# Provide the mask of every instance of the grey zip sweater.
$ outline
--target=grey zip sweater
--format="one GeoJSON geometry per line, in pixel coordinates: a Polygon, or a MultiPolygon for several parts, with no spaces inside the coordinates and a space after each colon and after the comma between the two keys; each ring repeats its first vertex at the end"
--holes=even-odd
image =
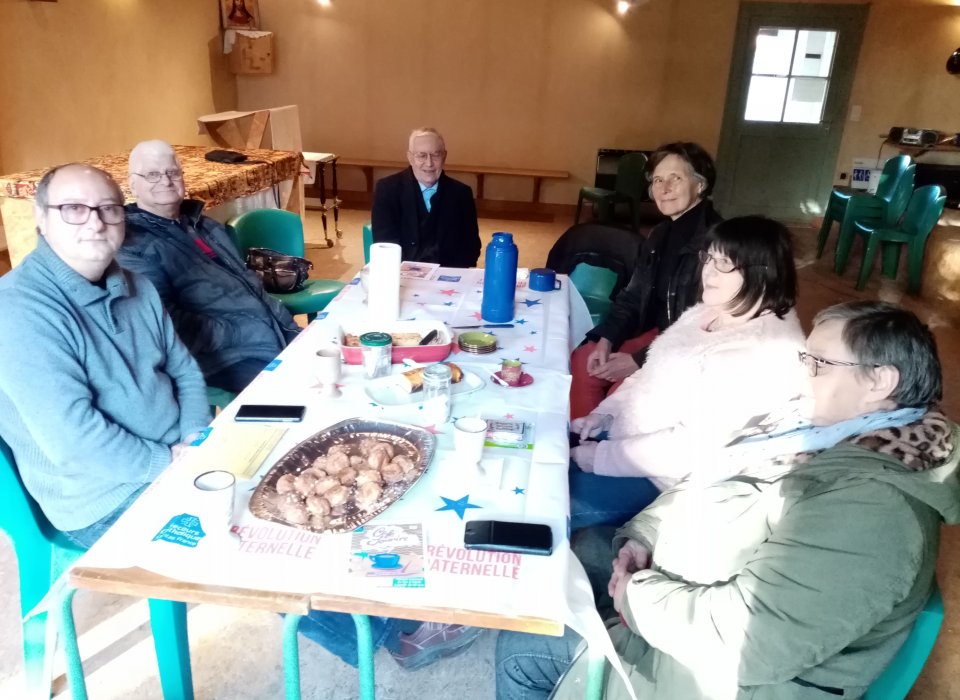
{"type": "Polygon", "coordinates": [[[198,367],[177,336],[155,289],[146,279],[112,264],[104,276],[103,287],[89,282],[64,263],[40,237],[37,248],[18,267],[0,279],[0,436],[10,445],[25,485],[56,529],[70,531],[85,528],[110,514],[139,487],[154,480],[171,461],[170,446],[207,425],[209,418],[204,383],[198,367]]]}

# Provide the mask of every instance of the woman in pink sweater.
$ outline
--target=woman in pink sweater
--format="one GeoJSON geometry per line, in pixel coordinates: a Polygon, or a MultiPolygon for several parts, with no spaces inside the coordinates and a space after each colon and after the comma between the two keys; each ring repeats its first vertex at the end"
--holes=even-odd
{"type": "Polygon", "coordinates": [[[751,215],[719,223],[708,232],[701,256],[702,301],[689,309],[651,344],[646,363],[589,415],[572,421],[571,430],[580,435],[581,445],[573,449],[570,487],[572,528],[604,524],[618,525],[636,514],[661,491],[694,472],[710,480],[729,477],[729,461],[716,458],[735,432],[752,417],[769,412],[804,391],[807,379],[797,361],[797,352],[803,348],[804,336],[795,313],[796,275],[789,231],[776,221],[751,215]]]}

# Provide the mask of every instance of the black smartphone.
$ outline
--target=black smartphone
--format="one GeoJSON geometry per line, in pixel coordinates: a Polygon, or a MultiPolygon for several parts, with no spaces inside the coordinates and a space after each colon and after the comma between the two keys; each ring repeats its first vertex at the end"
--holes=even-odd
{"type": "Polygon", "coordinates": [[[548,525],[500,521],[478,520],[465,523],[464,545],[468,549],[476,549],[522,553],[549,556],[552,552],[552,531],[548,525]]]}
{"type": "Polygon", "coordinates": [[[303,418],[305,411],[305,406],[289,405],[263,405],[245,404],[240,406],[235,417],[235,421],[242,422],[300,422],[303,418]]]}

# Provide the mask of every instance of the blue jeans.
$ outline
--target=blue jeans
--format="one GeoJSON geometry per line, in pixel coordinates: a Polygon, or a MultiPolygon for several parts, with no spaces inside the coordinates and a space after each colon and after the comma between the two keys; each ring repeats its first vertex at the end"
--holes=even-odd
{"type": "MultiPolygon", "coordinates": [[[[319,644],[348,664],[354,667],[358,665],[357,637],[355,624],[351,615],[344,613],[315,611],[302,618],[299,627],[299,632],[309,639],[319,644]]],[[[370,616],[370,620],[374,651],[382,646],[394,652],[399,651],[400,633],[414,633],[422,623],[415,621],[370,616]]]]}
{"type": "Polygon", "coordinates": [[[241,393],[263,370],[267,363],[260,360],[246,359],[231,365],[205,378],[205,382],[209,386],[216,387],[234,393],[241,393]]]}
{"type": "Polygon", "coordinates": [[[64,536],[77,546],[88,549],[101,537],[137,499],[149,484],[144,484],[130,495],[125,501],[112,512],[100,520],[85,528],[77,530],[63,532],[64,536]]]}
{"type": "Polygon", "coordinates": [[[496,685],[496,700],[546,700],[572,661],[581,639],[576,633],[568,628],[562,637],[501,631],[498,636],[495,661],[496,685]]]}
{"type": "Polygon", "coordinates": [[[583,472],[572,460],[569,472],[569,481],[571,530],[575,531],[586,527],[605,526],[620,526],[631,519],[653,501],[661,493],[649,479],[641,477],[612,477],[583,472]]]}

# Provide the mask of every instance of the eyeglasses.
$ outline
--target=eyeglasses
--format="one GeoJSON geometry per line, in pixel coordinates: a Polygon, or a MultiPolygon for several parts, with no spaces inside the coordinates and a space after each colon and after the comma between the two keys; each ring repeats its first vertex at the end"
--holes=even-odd
{"type": "Polygon", "coordinates": [[[412,154],[414,159],[418,164],[422,164],[428,162],[428,160],[439,161],[443,160],[445,157],[445,152],[417,152],[412,154]]]}
{"type": "Polygon", "coordinates": [[[728,259],[724,258],[718,258],[705,251],[699,251],[698,257],[701,264],[706,265],[708,262],[712,261],[717,272],[725,274],[731,273],[741,268],[728,259]]]}
{"type": "Polygon", "coordinates": [[[816,377],[821,369],[826,366],[853,367],[859,366],[877,368],[881,366],[878,364],[860,363],[843,361],[830,360],[812,355],[803,351],[798,351],[798,356],[801,363],[805,365],[811,377],[816,377]]]}
{"type": "Polygon", "coordinates": [[[182,179],[183,175],[182,171],[178,169],[170,169],[162,172],[158,171],[151,171],[144,174],[133,172],[132,174],[141,177],[149,183],[154,184],[159,182],[165,174],[171,181],[178,181],[182,179]]]}
{"type": "Polygon", "coordinates": [[[687,180],[686,178],[678,174],[672,174],[666,177],[656,176],[650,179],[652,188],[662,189],[667,187],[672,188],[687,180]]]}
{"type": "Polygon", "coordinates": [[[113,225],[123,222],[125,213],[123,206],[119,204],[106,204],[98,206],[91,206],[80,203],[67,203],[56,205],[47,205],[46,209],[58,209],[62,220],[66,223],[74,225],[86,224],[92,211],[96,211],[101,222],[105,224],[113,225]]]}

